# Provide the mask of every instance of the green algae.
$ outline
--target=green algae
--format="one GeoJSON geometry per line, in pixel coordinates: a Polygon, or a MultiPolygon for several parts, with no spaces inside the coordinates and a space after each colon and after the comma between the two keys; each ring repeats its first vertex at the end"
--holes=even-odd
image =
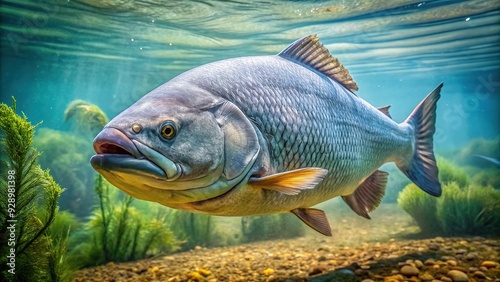
{"type": "Polygon", "coordinates": [[[100,132],[104,126],[108,123],[108,119],[106,115],[99,107],[95,105],[82,100],[74,100],[67,106],[64,113],[64,117],[65,121],[73,121],[73,127],[76,131],[81,133],[85,136],[89,136],[92,138],[100,132]]]}
{"type": "Polygon", "coordinates": [[[434,235],[438,234],[454,236],[461,235],[479,235],[498,234],[500,230],[500,191],[490,186],[484,186],[475,182],[471,182],[468,177],[468,171],[442,158],[438,158],[439,175],[443,192],[441,197],[437,198],[427,194],[414,184],[407,185],[399,195],[398,199],[398,203],[407,213],[411,215],[424,234],[434,235]]]}
{"type": "Polygon", "coordinates": [[[0,232],[2,236],[0,244],[0,269],[1,281],[71,281],[73,270],[63,255],[67,242],[64,235],[58,241],[50,236],[54,220],[58,212],[57,200],[63,191],[53,179],[48,170],[44,171],[36,162],[40,154],[32,146],[34,132],[36,127],[31,124],[24,115],[22,117],[16,114],[16,104],[13,98],[13,104],[11,108],[4,104],[0,104],[0,119],[2,160],[0,185],[9,189],[2,189],[0,193],[0,205],[6,208],[0,209],[0,232]]]}
{"type": "Polygon", "coordinates": [[[243,236],[243,242],[250,242],[275,239],[286,239],[304,236],[305,232],[305,225],[293,215],[291,214],[278,214],[258,216],[244,217],[242,218],[241,225],[243,236]]]}
{"type": "Polygon", "coordinates": [[[131,196],[125,195],[106,181],[99,174],[96,178],[95,190],[99,199],[99,205],[94,209],[90,218],[77,232],[74,239],[75,245],[73,249],[69,254],[73,259],[79,263],[79,267],[84,267],[104,264],[110,262],[118,262],[133,261],[161,254],[170,253],[179,249],[180,242],[176,239],[167,222],[168,213],[165,208],[153,203],[147,203],[148,208],[141,208],[131,196]]]}
{"type": "Polygon", "coordinates": [[[169,209],[167,219],[176,236],[179,240],[183,241],[182,250],[190,249],[196,246],[210,246],[212,227],[212,216],[203,214],[199,214],[180,210],[169,209]]]}
{"type": "Polygon", "coordinates": [[[441,229],[445,235],[491,235],[500,233],[500,191],[496,190],[491,187],[486,187],[477,185],[459,186],[457,182],[446,183],[442,197],[437,200],[437,206],[436,215],[440,225],[441,229]]]}

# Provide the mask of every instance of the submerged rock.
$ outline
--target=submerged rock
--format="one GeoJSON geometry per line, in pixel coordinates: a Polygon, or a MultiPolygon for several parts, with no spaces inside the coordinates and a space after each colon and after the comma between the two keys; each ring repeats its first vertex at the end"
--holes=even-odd
{"type": "Polygon", "coordinates": [[[408,277],[414,276],[418,276],[419,272],[418,268],[414,266],[410,265],[404,265],[400,270],[401,274],[403,274],[405,276],[410,276],[408,277]]]}
{"type": "Polygon", "coordinates": [[[464,273],[464,272],[457,270],[450,270],[447,275],[448,276],[454,281],[452,282],[468,282],[469,280],[467,274],[464,273]]]}
{"type": "Polygon", "coordinates": [[[488,268],[494,268],[498,266],[499,264],[497,262],[491,261],[483,261],[481,264],[481,266],[488,268]]]}
{"type": "Polygon", "coordinates": [[[356,282],[357,280],[356,276],[353,271],[349,270],[350,269],[342,268],[344,269],[339,269],[329,273],[323,275],[312,277],[307,280],[309,282],[356,282]]]}

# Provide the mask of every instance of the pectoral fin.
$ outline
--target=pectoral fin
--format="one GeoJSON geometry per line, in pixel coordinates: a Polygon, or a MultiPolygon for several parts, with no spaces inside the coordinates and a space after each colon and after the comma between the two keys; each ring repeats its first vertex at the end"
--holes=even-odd
{"type": "Polygon", "coordinates": [[[328,236],[332,236],[331,229],[330,225],[324,211],[318,209],[310,208],[300,208],[290,211],[294,214],[307,225],[313,229],[324,235],[328,236]]]}
{"type": "Polygon", "coordinates": [[[351,194],[346,196],[341,196],[344,200],[351,208],[355,212],[359,215],[368,219],[370,219],[368,213],[374,210],[380,203],[385,193],[385,189],[387,182],[388,174],[389,173],[377,170],[371,175],[351,194]]]}
{"type": "Polygon", "coordinates": [[[280,173],[274,174],[260,178],[250,178],[248,184],[255,187],[265,189],[277,191],[287,195],[296,195],[305,189],[313,189],[322,181],[328,172],[328,170],[320,168],[316,168],[304,168],[280,173]]]}

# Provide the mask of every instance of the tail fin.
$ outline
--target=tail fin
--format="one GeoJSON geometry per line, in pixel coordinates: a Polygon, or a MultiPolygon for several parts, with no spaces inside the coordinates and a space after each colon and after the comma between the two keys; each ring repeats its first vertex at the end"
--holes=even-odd
{"type": "Polygon", "coordinates": [[[443,83],[441,83],[417,106],[405,122],[411,126],[414,130],[415,137],[414,154],[411,160],[407,163],[403,165],[399,164],[398,167],[405,175],[419,187],[426,192],[434,196],[440,196],[442,191],[438,178],[438,170],[433,150],[433,135],[435,131],[436,109],[436,103],[440,97],[440,93],[443,83]]]}

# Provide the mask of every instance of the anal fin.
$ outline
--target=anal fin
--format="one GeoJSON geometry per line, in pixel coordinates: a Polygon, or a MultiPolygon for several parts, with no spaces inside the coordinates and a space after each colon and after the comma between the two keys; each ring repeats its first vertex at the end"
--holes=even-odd
{"type": "Polygon", "coordinates": [[[322,181],[327,174],[328,170],[321,168],[310,167],[312,168],[305,168],[274,174],[259,178],[250,178],[248,184],[257,188],[259,188],[277,191],[287,195],[296,195],[305,189],[313,189],[322,181]]]}
{"type": "Polygon", "coordinates": [[[318,232],[324,235],[328,236],[332,236],[331,228],[327,218],[324,211],[318,209],[312,208],[300,208],[290,211],[294,214],[307,225],[318,232]]]}
{"type": "Polygon", "coordinates": [[[348,204],[351,209],[359,215],[368,219],[370,219],[368,213],[374,210],[380,203],[384,195],[388,177],[388,174],[389,173],[377,170],[367,178],[365,180],[352,194],[346,196],[342,196],[343,200],[348,204]]]}

